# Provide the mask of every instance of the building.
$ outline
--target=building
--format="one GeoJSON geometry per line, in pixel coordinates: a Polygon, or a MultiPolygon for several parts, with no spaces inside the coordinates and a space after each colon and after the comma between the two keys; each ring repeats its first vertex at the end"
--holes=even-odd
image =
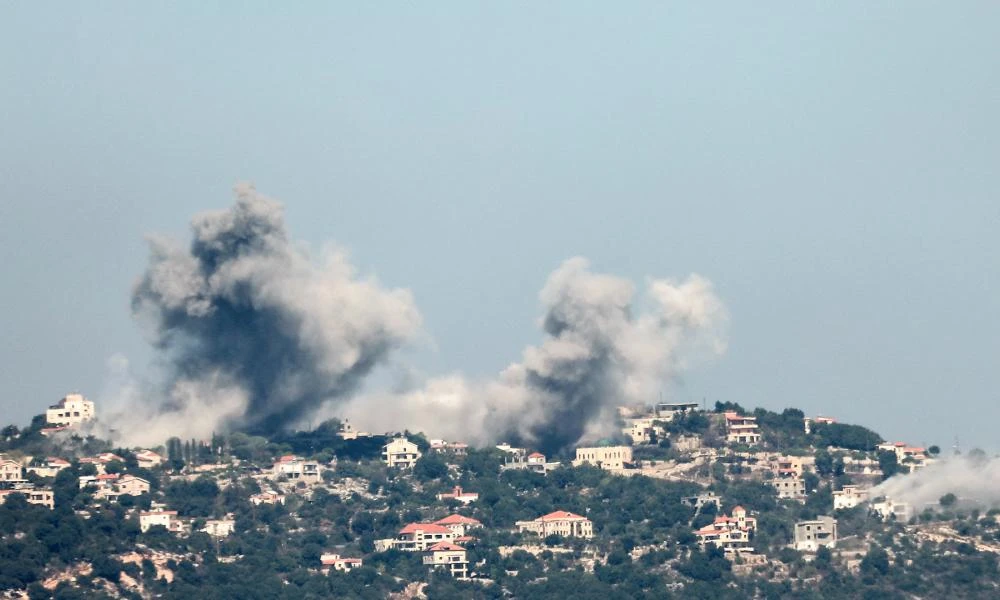
{"type": "Polygon", "coordinates": [[[683,497],[681,500],[682,503],[693,507],[697,510],[708,504],[714,504],[717,509],[721,508],[721,497],[714,492],[708,491],[695,496],[683,497]]]}
{"type": "Polygon", "coordinates": [[[153,510],[154,511],[141,512],[139,518],[140,529],[143,533],[148,532],[153,526],[161,526],[172,532],[178,532],[182,530],[182,524],[177,517],[177,511],[153,510]]]}
{"type": "Polygon", "coordinates": [[[878,502],[873,502],[871,506],[871,513],[885,520],[896,520],[902,522],[906,522],[915,516],[915,512],[913,508],[910,504],[902,502],[897,502],[888,497],[880,498],[878,502]]]}
{"type": "Polygon", "coordinates": [[[741,415],[733,411],[724,413],[726,432],[726,443],[754,445],[760,443],[761,437],[758,425],[756,421],[756,417],[741,415]]]}
{"type": "Polygon", "coordinates": [[[422,455],[417,445],[404,437],[397,437],[384,446],[383,446],[381,459],[391,468],[393,467],[404,468],[412,468],[422,455]]]}
{"type": "Polygon", "coordinates": [[[70,462],[57,457],[47,457],[42,464],[28,467],[26,471],[32,472],[41,477],[56,477],[60,471],[71,466],[70,462]]]}
{"type": "Polygon", "coordinates": [[[345,440],[353,440],[362,437],[372,437],[372,433],[358,431],[346,420],[341,424],[337,434],[340,437],[345,440]]]}
{"type": "Polygon", "coordinates": [[[589,538],[593,537],[593,526],[591,521],[585,517],[565,511],[557,511],[543,516],[531,521],[517,521],[516,526],[521,533],[527,532],[534,533],[542,537],[546,537],[553,534],[565,537],[572,537],[589,538]]]}
{"type": "Polygon", "coordinates": [[[462,504],[467,505],[479,499],[479,493],[466,492],[459,486],[455,486],[451,492],[442,493],[437,495],[438,501],[453,500],[462,504]]]}
{"type": "Polygon", "coordinates": [[[794,477],[786,477],[784,478],[778,478],[771,480],[771,484],[775,487],[779,499],[787,499],[800,500],[804,499],[806,495],[805,484],[803,479],[794,477]]]}
{"type": "Polygon", "coordinates": [[[923,447],[912,447],[903,442],[895,442],[893,443],[884,443],[877,446],[878,451],[895,453],[898,464],[908,466],[913,470],[917,470],[926,466],[929,460],[926,452],[923,447]]]}
{"type": "Polygon", "coordinates": [[[328,574],[331,569],[336,571],[349,572],[354,569],[363,566],[363,560],[360,558],[354,558],[342,557],[338,554],[323,553],[320,558],[322,567],[321,571],[324,575],[328,574]]]}
{"type": "Polygon", "coordinates": [[[750,542],[753,534],[756,530],[757,524],[755,518],[748,516],[747,512],[742,506],[736,506],[732,512],[732,516],[717,516],[713,523],[695,532],[699,540],[699,544],[703,547],[708,544],[716,545],[726,551],[751,551],[750,542]]]}
{"type": "Polygon", "coordinates": [[[833,492],[833,504],[834,510],[841,509],[849,509],[864,503],[868,498],[868,490],[864,489],[857,485],[845,485],[842,489],[833,492]]]}
{"type": "Polygon", "coordinates": [[[94,419],[95,415],[95,406],[93,402],[86,399],[80,394],[68,394],[58,403],[49,407],[46,412],[46,422],[51,425],[59,426],[76,425],[94,419]]]}
{"type": "Polygon", "coordinates": [[[691,412],[697,411],[699,407],[698,403],[658,403],[655,407],[654,411],[657,418],[661,420],[672,420],[678,416],[691,412]]]}
{"type": "Polygon", "coordinates": [[[457,538],[465,537],[470,529],[482,527],[482,523],[475,519],[460,515],[454,514],[434,522],[435,525],[445,527],[452,531],[457,538]]]}
{"type": "Polygon", "coordinates": [[[446,569],[451,576],[458,578],[466,578],[468,575],[468,562],[465,548],[450,542],[441,542],[434,545],[428,549],[429,555],[423,557],[423,564],[431,566],[436,569],[446,569]]]}
{"type": "Polygon", "coordinates": [[[804,418],[804,430],[806,434],[810,434],[812,431],[812,424],[835,424],[836,420],[832,418],[822,416],[818,416],[810,419],[809,417],[804,418]]]}
{"type": "Polygon", "coordinates": [[[786,477],[800,478],[807,472],[813,472],[815,469],[815,456],[786,456],[784,455],[779,457],[773,462],[772,469],[775,475],[780,478],[788,478],[786,477]]]}
{"type": "Polygon", "coordinates": [[[444,452],[450,452],[456,455],[467,455],[468,445],[462,442],[450,442],[440,439],[433,439],[429,441],[431,451],[444,452]]]}
{"type": "Polygon", "coordinates": [[[139,467],[147,469],[152,469],[157,467],[164,463],[166,458],[151,450],[145,449],[136,453],[136,459],[139,467]]]}
{"type": "Polygon", "coordinates": [[[273,464],[272,471],[272,476],[275,478],[283,477],[288,480],[293,481],[301,481],[312,484],[321,481],[321,474],[322,470],[318,462],[314,461],[308,461],[300,457],[292,455],[286,455],[281,457],[273,464]]]}
{"type": "Polygon", "coordinates": [[[0,459],[0,482],[7,483],[24,482],[23,469],[22,463],[8,458],[4,457],[0,459]]]}
{"type": "Polygon", "coordinates": [[[794,531],[794,548],[799,551],[810,552],[815,552],[821,547],[834,548],[837,540],[837,520],[829,516],[819,516],[816,520],[802,521],[795,524],[794,531]]]}
{"type": "Polygon", "coordinates": [[[576,449],[576,458],[573,462],[573,466],[590,465],[609,471],[623,470],[627,465],[631,466],[633,461],[632,448],[628,446],[613,446],[609,447],[585,447],[576,449]]]}
{"type": "Polygon", "coordinates": [[[263,492],[250,496],[250,502],[256,506],[263,504],[285,504],[285,495],[272,491],[263,491],[263,492]]]}
{"type": "Polygon", "coordinates": [[[142,478],[132,475],[127,474],[118,479],[115,485],[115,489],[119,495],[139,496],[150,492],[151,486],[149,482],[142,478]]]}
{"type": "Polygon", "coordinates": [[[654,442],[657,438],[663,434],[663,430],[655,425],[656,418],[649,417],[644,417],[640,418],[630,418],[625,420],[626,426],[622,429],[622,433],[630,438],[634,445],[647,444],[654,442]]]}
{"type": "Polygon", "coordinates": [[[227,537],[233,533],[235,529],[235,520],[231,518],[225,518],[227,519],[211,520],[206,521],[205,526],[200,530],[214,537],[227,537]]]}
{"type": "Polygon", "coordinates": [[[10,489],[0,490],[0,504],[5,503],[8,497],[13,494],[18,494],[23,495],[29,504],[44,506],[50,510],[54,510],[54,494],[51,489],[37,488],[21,488],[17,489],[10,489]]]}
{"type": "Polygon", "coordinates": [[[383,551],[394,549],[409,551],[423,551],[440,542],[453,542],[457,536],[453,530],[447,527],[431,523],[410,523],[400,530],[395,538],[380,540],[376,541],[376,550],[383,551]]]}

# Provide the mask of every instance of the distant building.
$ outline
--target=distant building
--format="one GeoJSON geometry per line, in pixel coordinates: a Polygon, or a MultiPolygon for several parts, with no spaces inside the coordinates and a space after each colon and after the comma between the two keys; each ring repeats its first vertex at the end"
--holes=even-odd
{"type": "Polygon", "coordinates": [[[788,477],[786,478],[778,478],[771,480],[771,484],[776,490],[779,499],[789,499],[800,500],[804,499],[806,495],[805,484],[803,479],[794,477],[788,477]]]}
{"type": "Polygon", "coordinates": [[[807,472],[811,472],[815,470],[815,456],[779,456],[773,464],[772,470],[777,477],[784,478],[791,477],[796,478],[800,478],[807,472]]]}
{"type": "Polygon", "coordinates": [[[51,489],[37,488],[24,488],[20,489],[10,489],[0,490],[0,504],[5,503],[8,497],[13,494],[19,494],[23,495],[29,504],[44,506],[50,510],[54,510],[54,494],[51,489]]]}
{"type": "Polygon", "coordinates": [[[557,511],[543,516],[531,521],[517,521],[516,526],[520,532],[531,532],[543,537],[555,534],[565,537],[574,537],[589,538],[593,537],[593,526],[591,521],[585,517],[565,511],[557,511]]]}
{"type": "Polygon", "coordinates": [[[760,443],[761,437],[758,425],[756,421],[756,417],[740,415],[734,411],[729,411],[724,414],[726,433],[726,443],[754,445],[760,443]]]}
{"type": "Polygon", "coordinates": [[[713,492],[705,492],[695,496],[683,497],[681,500],[682,503],[693,507],[697,510],[708,504],[714,504],[718,510],[721,506],[721,497],[713,492]]]}
{"type": "Polygon", "coordinates": [[[277,478],[283,476],[289,480],[294,481],[303,481],[307,483],[316,483],[321,481],[321,467],[317,461],[308,461],[300,457],[292,455],[286,455],[281,457],[273,464],[272,471],[272,477],[277,478]]]}
{"type": "Polygon", "coordinates": [[[272,491],[263,491],[263,492],[250,496],[250,502],[255,505],[268,504],[285,504],[285,495],[272,491]]]}
{"type": "Polygon", "coordinates": [[[802,521],[795,524],[794,531],[794,548],[799,551],[814,552],[821,547],[834,548],[837,541],[837,520],[829,516],[819,516],[816,520],[802,521]]]}
{"type": "Polygon", "coordinates": [[[152,450],[145,449],[136,453],[137,462],[139,467],[149,469],[155,468],[161,465],[165,460],[165,458],[152,450]]]}
{"type": "Polygon", "coordinates": [[[840,509],[849,509],[864,503],[868,498],[868,490],[856,485],[845,485],[842,489],[833,492],[833,506],[835,510],[840,509]]]}
{"type": "Polygon", "coordinates": [[[458,578],[466,578],[468,575],[468,563],[466,549],[451,542],[439,542],[428,549],[429,554],[423,557],[423,564],[446,570],[452,576],[458,578]]]}
{"type": "Polygon", "coordinates": [[[925,449],[922,447],[916,447],[910,446],[903,442],[896,442],[892,443],[884,443],[877,446],[878,451],[895,453],[898,464],[908,466],[913,470],[917,470],[923,468],[930,462],[925,449]]]}
{"type": "Polygon", "coordinates": [[[233,533],[235,529],[235,520],[231,518],[225,518],[227,519],[211,520],[206,521],[205,526],[200,530],[214,537],[227,537],[233,533]]]}
{"type": "Polygon", "coordinates": [[[731,518],[724,515],[715,518],[713,523],[694,532],[703,547],[708,544],[712,544],[721,548],[726,551],[752,551],[750,544],[752,534],[756,531],[757,524],[755,518],[748,516],[747,512],[742,506],[738,506],[733,509],[731,518]]]}
{"type": "Polygon", "coordinates": [[[144,494],[149,493],[151,488],[150,482],[142,478],[132,475],[127,474],[118,479],[115,488],[119,495],[123,495],[138,496],[144,494]]]}
{"type": "Polygon", "coordinates": [[[832,418],[822,416],[818,416],[810,419],[809,417],[804,418],[804,430],[806,434],[810,434],[812,431],[812,424],[835,424],[836,420],[832,418]]]}
{"type": "Polygon", "coordinates": [[[340,424],[340,428],[337,434],[340,437],[345,440],[352,440],[357,439],[360,437],[372,437],[372,434],[367,432],[360,432],[354,429],[352,425],[346,420],[340,424]]]}
{"type": "Polygon", "coordinates": [[[342,557],[338,554],[325,554],[320,557],[323,573],[327,574],[331,569],[336,571],[349,572],[354,569],[363,566],[363,560],[360,558],[354,558],[342,557]]]}
{"type": "Polygon", "coordinates": [[[47,457],[42,465],[30,466],[27,469],[28,472],[32,472],[41,477],[56,477],[60,471],[71,466],[70,462],[58,457],[47,457]]]}
{"type": "Polygon", "coordinates": [[[23,470],[24,472],[23,466],[20,462],[4,457],[0,459],[0,482],[11,483],[24,481],[23,470]]]}
{"type": "Polygon", "coordinates": [[[915,512],[913,508],[910,504],[902,502],[897,502],[888,497],[884,497],[871,504],[871,513],[885,520],[896,520],[902,522],[906,522],[915,516],[915,512]]]}
{"type": "Polygon", "coordinates": [[[382,450],[382,459],[389,467],[408,468],[412,468],[422,455],[417,445],[404,437],[397,437],[384,446],[382,450]]]}
{"type": "Polygon", "coordinates": [[[177,516],[177,511],[153,510],[155,511],[141,512],[139,518],[140,529],[143,533],[148,532],[153,526],[162,526],[169,531],[176,533],[182,531],[183,527],[177,516]]]}
{"type": "Polygon", "coordinates": [[[466,505],[478,500],[479,496],[479,493],[466,492],[459,486],[455,486],[451,492],[442,493],[437,495],[437,500],[453,500],[466,505]]]}
{"type": "Polygon", "coordinates": [[[46,412],[46,422],[51,425],[60,426],[76,425],[91,420],[95,417],[95,406],[93,402],[86,399],[80,394],[68,394],[58,403],[49,407],[46,412]]]}
{"type": "Polygon", "coordinates": [[[410,523],[400,530],[395,538],[380,540],[376,541],[376,550],[385,551],[392,549],[407,551],[423,551],[442,541],[453,542],[457,536],[453,530],[447,527],[431,523],[410,523]]]}
{"type": "Polygon", "coordinates": [[[613,446],[609,447],[585,447],[576,449],[576,458],[573,462],[573,466],[590,465],[595,466],[605,470],[614,471],[624,469],[626,465],[630,465],[633,461],[632,448],[628,446],[613,446]]]}
{"type": "Polygon", "coordinates": [[[454,514],[434,522],[435,525],[441,526],[449,529],[455,534],[456,539],[466,536],[469,530],[482,527],[482,523],[475,519],[460,515],[454,514]]]}
{"type": "Polygon", "coordinates": [[[655,407],[655,414],[658,419],[663,420],[672,420],[678,416],[691,412],[696,412],[699,408],[699,403],[658,403],[655,407]]]}

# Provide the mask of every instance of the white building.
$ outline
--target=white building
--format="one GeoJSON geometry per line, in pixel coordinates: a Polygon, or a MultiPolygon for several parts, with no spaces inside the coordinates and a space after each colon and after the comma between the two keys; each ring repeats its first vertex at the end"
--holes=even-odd
{"type": "Polygon", "coordinates": [[[437,495],[437,499],[440,501],[447,500],[454,500],[464,505],[467,505],[479,499],[479,494],[465,491],[459,486],[455,486],[451,492],[442,493],[437,495]]]}
{"type": "Polygon", "coordinates": [[[71,466],[70,462],[58,457],[48,457],[42,465],[28,467],[26,471],[32,472],[41,477],[56,477],[60,471],[71,466]]]}
{"type": "Polygon", "coordinates": [[[822,416],[818,416],[810,419],[809,417],[804,418],[804,430],[806,434],[810,434],[812,431],[812,424],[835,424],[836,420],[832,418],[822,416]]]}
{"type": "Polygon", "coordinates": [[[441,542],[434,545],[428,549],[429,555],[423,557],[423,564],[432,566],[434,568],[445,569],[452,576],[458,578],[466,578],[468,574],[468,563],[466,549],[450,542],[441,542]]]}
{"type": "Polygon", "coordinates": [[[149,469],[155,468],[161,465],[165,460],[165,458],[152,450],[145,449],[136,453],[137,462],[139,467],[149,469]]]}
{"type": "Polygon", "coordinates": [[[363,560],[360,558],[353,558],[343,557],[338,554],[328,553],[321,554],[322,573],[327,575],[330,569],[343,572],[349,572],[354,569],[363,566],[363,560]]]}
{"type": "Polygon", "coordinates": [[[50,510],[54,510],[54,494],[51,489],[37,488],[11,489],[0,490],[0,504],[5,503],[8,497],[13,494],[19,494],[23,495],[29,504],[45,506],[50,510]]]}
{"type": "Polygon", "coordinates": [[[395,538],[379,540],[376,541],[376,551],[386,551],[393,548],[405,551],[423,551],[440,542],[452,542],[458,537],[454,531],[447,527],[431,523],[410,523],[400,530],[395,538]]]}
{"type": "Polygon", "coordinates": [[[205,526],[200,530],[214,537],[226,537],[232,534],[235,529],[235,521],[231,518],[225,518],[227,519],[211,520],[206,521],[205,526]]]}
{"type": "Polygon", "coordinates": [[[833,492],[833,506],[835,510],[840,509],[849,509],[864,503],[868,498],[868,490],[856,485],[845,485],[842,489],[833,492]]]}
{"type": "Polygon", "coordinates": [[[321,475],[322,469],[318,462],[314,461],[308,461],[300,457],[292,455],[286,455],[281,457],[274,464],[272,468],[272,476],[275,478],[284,477],[289,480],[294,481],[303,481],[307,483],[316,483],[321,481],[321,475]]]}
{"type": "Polygon", "coordinates": [[[738,506],[733,509],[731,518],[724,515],[716,517],[713,523],[696,531],[695,534],[703,548],[707,544],[713,544],[727,551],[752,551],[750,544],[751,536],[756,530],[757,524],[755,518],[748,516],[747,512],[742,506],[738,506]]]}
{"type": "Polygon", "coordinates": [[[383,447],[382,452],[382,459],[389,467],[412,468],[422,455],[417,445],[404,437],[399,437],[394,439],[383,447]]]}
{"type": "Polygon", "coordinates": [[[726,432],[726,443],[743,444],[752,445],[760,442],[761,436],[758,425],[756,421],[756,417],[741,415],[733,411],[724,413],[726,432]]]}
{"type": "Polygon", "coordinates": [[[611,471],[621,470],[625,468],[626,464],[630,465],[633,461],[632,448],[628,446],[614,446],[610,447],[585,447],[576,449],[576,458],[573,462],[573,466],[579,466],[587,464],[611,471]]]}
{"type": "Polygon", "coordinates": [[[517,521],[516,526],[520,532],[531,532],[543,537],[555,534],[565,537],[574,537],[589,538],[593,537],[593,526],[591,521],[585,517],[565,511],[557,511],[543,516],[531,521],[517,521]]]}
{"type": "Polygon", "coordinates": [[[4,457],[0,459],[0,482],[4,482],[11,483],[24,481],[23,471],[23,467],[20,462],[4,457]]]}
{"type": "Polygon", "coordinates": [[[46,420],[48,424],[59,426],[73,425],[85,422],[91,420],[95,417],[95,406],[93,402],[86,399],[80,394],[68,394],[57,404],[50,406],[46,412],[46,420]]]}
{"type": "Polygon", "coordinates": [[[877,502],[873,502],[871,506],[871,512],[876,515],[885,520],[896,520],[902,522],[906,522],[915,516],[915,511],[910,504],[902,502],[894,502],[890,497],[886,497],[877,502]]]}
{"type": "Polygon", "coordinates": [[[815,552],[821,547],[834,548],[837,541],[837,520],[829,516],[820,516],[813,520],[795,523],[794,534],[794,548],[800,551],[815,552]]]}
{"type": "Polygon", "coordinates": [[[153,526],[164,526],[168,531],[177,532],[182,529],[182,525],[177,516],[177,511],[153,510],[155,511],[141,512],[139,517],[140,529],[143,533],[148,532],[153,526]]]}

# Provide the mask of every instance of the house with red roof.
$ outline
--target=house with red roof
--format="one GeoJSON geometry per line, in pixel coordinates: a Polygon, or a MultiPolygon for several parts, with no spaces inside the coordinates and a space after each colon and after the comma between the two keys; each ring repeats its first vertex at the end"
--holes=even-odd
{"type": "Polygon", "coordinates": [[[454,500],[462,504],[467,505],[479,499],[479,493],[466,492],[459,486],[455,486],[451,492],[442,493],[437,495],[437,499],[440,501],[447,500],[454,500]]]}
{"type": "Polygon", "coordinates": [[[528,532],[544,537],[555,534],[565,537],[574,537],[589,538],[593,537],[593,524],[588,518],[566,511],[555,511],[531,521],[517,521],[516,526],[518,531],[523,533],[528,532]]]}
{"type": "Polygon", "coordinates": [[[434,522],[435,525],[439,525],[447,528],[451,530],[459,537],[464,537],[470,529],[482,527],[482,523],[476,519],[456,514],[453,514],[434,522]]]}
{"type": "Polygon", "coordinates": [[[349,572],[354,569],[363,566],[363,560],[360,558],[355,558],[343,557],[338,554],[323,553],[320,558],[322,567],[321,572],[326,576],[331,569],[336,571],[349,572]]]}
{"type": "Polygon", "coordinates": [[[429,554],[423,557],[423,564],[429,565],[433,568],[446,570],[452,576],[458,578],[466,578],[468,575],[468,562],[466,550],[462,547],[450,542],[441,542],[436,544],[428,549],[429,554]]]}
{"type": "Polygon", "coordinates": [[[453,530],[441,525],[430,523],[410,523],[399,531],[395,538],[376,540],[376,551],[386,551],[390,549],[396,549],[406,551],[425,551],[431,546],[440,542],[453,542],[457,536],[453,530]]]}
{"type": "Polygon", "coordinates": [[[746,510],[741,506],[736,506],[732,512],[732,516],[720,515],[710,524],[696,531],[695,535],[699,538],[699,544],[703,547],[708,544],[713,544],[728,552],[735,551],[752,551],[750,544],[751,538],[757,527],[756,518],[749,516],[746,510]]]}

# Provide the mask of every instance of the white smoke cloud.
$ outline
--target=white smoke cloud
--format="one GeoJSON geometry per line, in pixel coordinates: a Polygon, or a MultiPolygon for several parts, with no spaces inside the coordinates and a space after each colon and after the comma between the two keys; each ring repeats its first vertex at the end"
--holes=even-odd
{"type": "Polygon", "coordinates": [[[970,455],[942,458],[924,468],[908,474],[894,476],[872,489],[871,497],[887,496],[896,502],[905,502],[919,512],[926,508],[938,508],[940,499],[950,493],[956,496],[960,507],[1000,507],[1000,458],[970,455]]]}

